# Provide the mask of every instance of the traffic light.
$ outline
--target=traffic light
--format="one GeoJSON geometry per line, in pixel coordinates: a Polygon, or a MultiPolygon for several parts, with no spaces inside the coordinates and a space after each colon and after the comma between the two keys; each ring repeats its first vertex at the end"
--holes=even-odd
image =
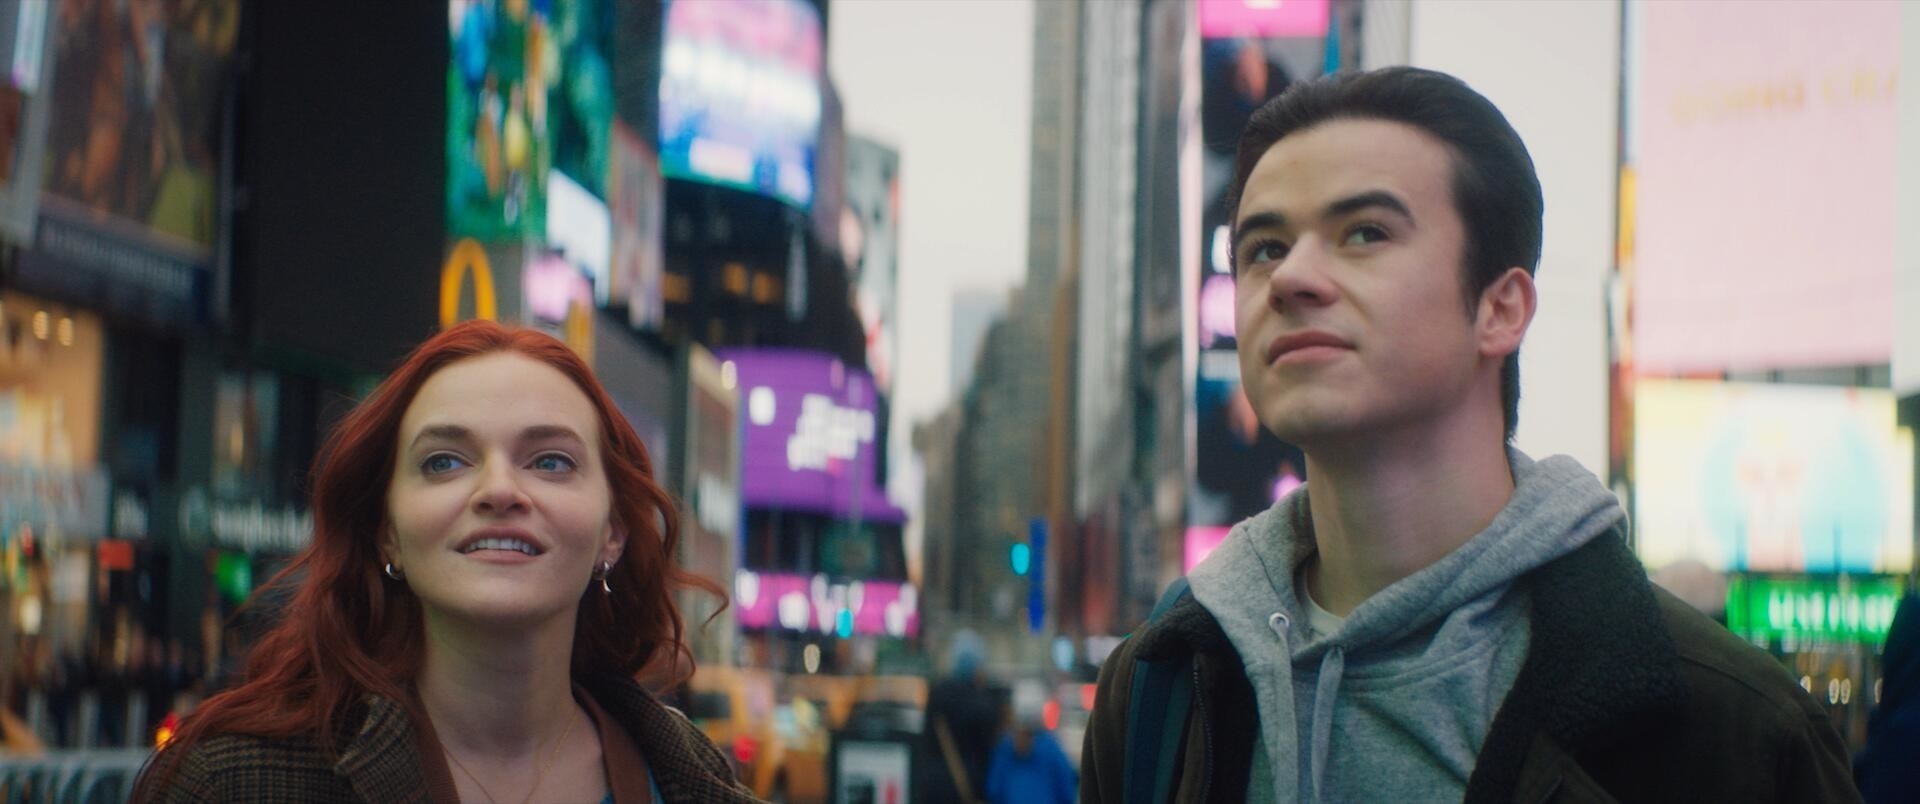
{"type": "Polygon", "coordinates": [[[1027,613],[1030,632],[1039,633],[1045,621],[1046,607],[1045,587],[1046,583],[1045,563],[1047,552],[1047,521],[1037,517],[1030,520],[1027,546],[1029,555],[1027,576],[1029,581],[1027,613]]]}
{"type": "Polygon", "coordinates": [[[1011,547],[1010,556],[1010,561],[1013,572],[1018,576],[1027,576],[1031,566],[1032,554],[1029,545],[1024,542],[1018,542],[1011,547]]]}

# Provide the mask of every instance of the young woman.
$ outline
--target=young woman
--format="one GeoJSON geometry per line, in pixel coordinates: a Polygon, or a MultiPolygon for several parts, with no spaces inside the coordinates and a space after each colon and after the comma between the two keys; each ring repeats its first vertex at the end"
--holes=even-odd
{"type": "Polygon", "coordinates": [[[689,585],[722,592],[672,564],[678,533],[674,505],[658,484],[641,441],[584,364],[559,341],[533,331],[471,321],[424,343],[333,431],[317,462],[313,482],[313,543],[274,583],[296,586],[281,619],[249,655],[243,684],[204,702],[148,767],[134,797],[141,801],[673,802],[750,800],[719,751],[683,716],[661,704],[633,679],[644,672],[666,676],[691,665],[672,593],[689,585]]]}

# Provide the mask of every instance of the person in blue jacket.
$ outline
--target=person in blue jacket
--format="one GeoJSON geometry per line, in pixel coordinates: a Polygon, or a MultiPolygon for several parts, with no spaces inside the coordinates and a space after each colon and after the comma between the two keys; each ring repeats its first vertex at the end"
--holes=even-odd
{"type": "Polygon", "coordinates": [[[1010,733],[1000,740],[990,760],[986,791],[988,800],[994,804],[1072,804],[1077,798],[1077,773],[1056,739],[1031,715],[1022,715],[1010,733]]]}

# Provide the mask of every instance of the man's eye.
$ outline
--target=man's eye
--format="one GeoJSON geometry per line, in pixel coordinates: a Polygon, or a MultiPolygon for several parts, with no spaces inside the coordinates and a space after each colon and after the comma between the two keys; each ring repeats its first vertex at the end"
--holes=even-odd
{"type": "Polygon", "coordinates": [[[1287,244],[1274,240],[1261,240],[1248,245],[1243,253],[1243,263],[1251,265],[1278,261],[1285,258],[1289,250],[1287,244]]]}
{"type": "Polygon", "coordinates": [[[572,471],[578,465],[570,457],[558,453],[547,453],[535,458],[531,465],[536,471],[559,473],[572,471]]]}
{"type": "Polygon", "coordinates": [[[420,468],[425,474],[433,475],[451,471],[465,465],[465,462],[456,456],[446,453],[436,453],[427,457],[421,464],[420,468]]]}
{"type": "Polygon", "coordinates": [[[1388,235],[1385,229],[1377,225],[1371,224],[1360,224],[1349,230],[1344,239],[1343,244],[1347,246],[1361,246],[1388,240],[1388,235]]]}

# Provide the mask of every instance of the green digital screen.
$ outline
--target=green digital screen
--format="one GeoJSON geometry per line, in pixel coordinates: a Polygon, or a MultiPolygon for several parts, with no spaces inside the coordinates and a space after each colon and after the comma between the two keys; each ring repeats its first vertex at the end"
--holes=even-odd
{"type": "Polygon", "coordinates": [[[1821,639],[1872,644],[1883,643],[1905,588],[1900,576],[1851,576],[1842,578],[1794,578],[1734,577],[1729,584],[1727,611],[1728,627],[1735,632],[1753,638],[1821,639]]]}
{"type": "Polygon", "coordinates": [[[215,567],[215,586],[227,600],[235,604],[243,603],[252,590],[252,573],[251,562],[248,556],[242,553],[222,552],[217,557],[215,567]]]}

